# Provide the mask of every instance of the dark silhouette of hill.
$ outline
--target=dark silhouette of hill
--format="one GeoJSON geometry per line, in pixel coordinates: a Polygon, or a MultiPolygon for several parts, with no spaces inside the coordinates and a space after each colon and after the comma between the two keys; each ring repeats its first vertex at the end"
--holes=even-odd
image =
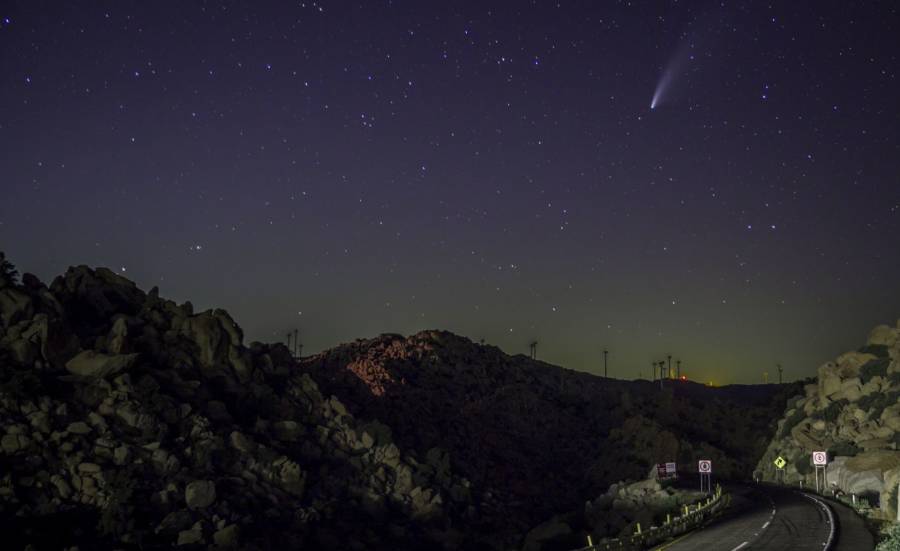
{"type": "Polygon", "coordinates": [[[343,399],[356,417],[381,420],[391,427],[394,439],[406,448],[423,451],[437,446],[448,451],[452,467],[472,481],[482,509],[477,521],[496,530],[519,533],[555,513],[578,508],[618,480],[643,478],[657,461],[678,461],[683,469],[695,470],[698,458],[713,459],[717,477],[748,478],[774,431],[773,419],[780,417],[786,399],[801,387],[793,385],[735,386],[712,388],[691,382],[666,381],[664,390],[650,381],[619,381],[565,369],[519,355],[509,356],[496,347],[480,345],[446,331],[425,331],[411,336],[385,335],[344,345],[304,359],[301,364],[325,391],[343,399]]]}

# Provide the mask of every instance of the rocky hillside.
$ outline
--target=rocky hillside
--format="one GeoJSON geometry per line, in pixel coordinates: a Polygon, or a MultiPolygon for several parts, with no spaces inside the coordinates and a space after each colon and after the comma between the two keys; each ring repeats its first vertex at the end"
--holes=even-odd
{"type": "Polygon", "coordinates": [[[784,417],[778,423],[778,431],[758,465],[758,470],[767,480],[774,480],[776,473],[772,461],[780,455],[788,461],[785,470],[786,481],[797,484],[802,479],[807,484],[815,484],[810,455],[812,451],[828,450],[830,462],[826,470],[829,488],[864,496],[873,504],[880,503],[884,514],[894,517],[896,513],[896,490],[900,477],[900,321],[896,327],[881,325],[872,331],[865,346],[856,351],[848,352],[819,367],[817,381],[807,385],[804,393],[791,399],[784,417]]]}
{"type": "MultiPolygon", "coordinates": [[[[436,446],[448,451],[451,467],[471,481],[480,512],[474,526],[481,531],[508,535],[507,544],[560,511],[583,511],[585,502],[605,492],[612,483],[625,479],[641,480],[656,461],[675,460],[692,472],[699,458],[713,459],[717,477],[750,478],[753,468],[773,435],[774,421],[783,411],[787,397],[801,390],[799,385],[710,388],[695,383],[668,381],[664,392],[654,383],[617,381],[557,367],[519,355],[511,357],[495,347],[481,345],[447,332],[427,331],[412,336],[386,335],[373,339],[361,340],[303,359],[302,366],[327,393],[338,396],[358,419],[379,419],[391,427],[399,446],[422,453],[436,446]]],[[[598,525],[583,519],[570,528],[575,531],[588,524],[598,525]]]]}
{"type": "Polygon", "coordinates": [[[59,549],[76,544],[82,549],[198,547],[256,549],[327,549],[467,547],[463,527],[474,515],[468,481],[453,473],[442,450],[420,453],[396,445],[385,425],[355,417],[338,398],[324,394],[310,377],[296,368],[285,346],[254,343],[243,345],[241,328],[221,309],[195,313],[190,303],[179,305],[136,288],[134,284],[105,269],[72,268],[47,287],[28,273],[15,285],[7,268],[0,275],[0,524],[6,549],[59,549]]]}
{"type": "Polygon", "coordinates": [[[746,477],[772,435],[772,421],[783,409],[785,390],[773,386],[712,389],[691,383],[668,382],[664,392],[649,382],[613,381],[514,356],[445,332],[429,331],[407,337],[388,335],[344,345],[297,362],[281,344],[244,343],[241,328],[224,310],[195,311],[190,303],[176,304],[103,268],[72,267],[48,286],[29,273],[18,279],[0,255],[0,527],[10,548],[57,549],[78,544],[80,549],[192,547],[258,549],[291,548],[334,549],[509,549],[521,546],[528,532],[552,517],[567,513],[565,526],[580,543],[582,529],[620,529],[624,522],[600,520],[602,508],[584,506],[620,479],[641,479],[654,462],[673,459],[690,466],[701,456],[715,461],[717,476],[746,477]]]}

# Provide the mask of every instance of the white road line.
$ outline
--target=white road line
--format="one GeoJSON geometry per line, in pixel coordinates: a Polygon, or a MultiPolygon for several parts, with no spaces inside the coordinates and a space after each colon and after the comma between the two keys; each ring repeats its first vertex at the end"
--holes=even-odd
{"type": "Polygon", "coordinates": [[[769,526],[770,522],[771,521],[766,521],[762,527],[763,531],[764,530],[769,526]]]}
{"type": "Polygon", "coordinates": [[[745,541],[730,551],[737,551],[749,544],[747,543],[749,542],[745,541]]]}

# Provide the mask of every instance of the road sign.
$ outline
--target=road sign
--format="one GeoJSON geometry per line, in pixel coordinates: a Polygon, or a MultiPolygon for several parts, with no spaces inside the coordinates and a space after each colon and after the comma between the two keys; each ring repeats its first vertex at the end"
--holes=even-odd
{"type": "Polygon", "coordinates": [[[779,456],[773,462],[778,469],[783,469],[787,462],[786,461],[783,457],[779,456]]]}
{"type": "Polygon", "coordinates": [[[827,466],[827,451],[814,451],[812,454],[813,464],[816,466],[827,466]]]}
{"type": "Polygon", "coordinates": [[[698,469],[699,473],[703,474],[707,474],[712,472],[712,464],[711,460],[699,460],[698,465],[698,469]]]}
{"type": "Polygon", "coordinates": [[[660,479],[677,478],[677,465],[673,461],[668,463],[659,463],[656,465],[657,471],[657,477],[660,479]]]}

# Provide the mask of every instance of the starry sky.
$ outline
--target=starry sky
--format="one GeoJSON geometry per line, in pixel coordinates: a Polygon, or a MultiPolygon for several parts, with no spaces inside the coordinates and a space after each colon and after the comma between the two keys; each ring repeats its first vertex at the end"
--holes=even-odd
{"type": "Polygon", "coordinates": [[[651,362],[672,353],[689,377],[706,382],[759,382],[781,362],[786,380],[812,376],[820,362],[863,344],[871,327],[900,318],[900,62],[895,42],[900,30],[897,3],[830,1],[764,2],[561,1],[457,2],[40,2],[0,2],[0,247],[17,266],[48,281],[72,264],[106,266],[176,301],[229,309],[251,340],[282,340],[288,329],[298,328],[307,354],[362,337],[439,327],[522,354],[536,338],[539,359],[600,374],[606,346],[611,377],[649,377],[651,362]]]}

